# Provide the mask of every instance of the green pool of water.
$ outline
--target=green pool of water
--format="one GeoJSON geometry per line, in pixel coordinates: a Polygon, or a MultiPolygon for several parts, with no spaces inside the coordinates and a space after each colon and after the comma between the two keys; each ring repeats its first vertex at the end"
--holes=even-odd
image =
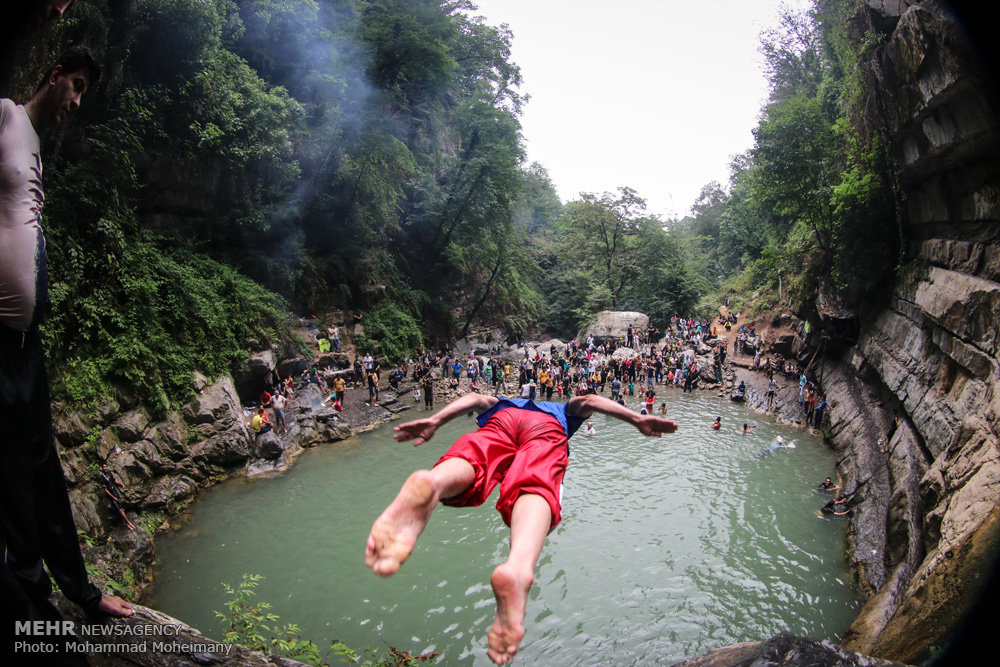
{"type": "MultiPolygon", "coordinates": [[[[700,393],[660,392],[682,430],[661,439],[643,437],[623,422],[595,415],[596,436],[575,435],[565,482],[563,523],[550,535],[542,555],[527,610],[527,632],[517,664],[562,665],[669,664],[724,645],[765,638],[783,630],[815,638],[838,639],[860,606],[846,558],[846,522],[817,515],[828,496],[815,487],[835,470],[832,452],[815,436],[777,424],[727,400],[700,393]],[[777,434],[797,447],[764,453],[777,434]],[[724,421],[721,433],[708,428],[717,415],[724,421]],[[748,436],[739,432],[742,423],[759,424],[748,436]]],[[[223,483],[202,494],[182,528],[159,539],[153,605],[217,638],[223,630],[213,611],[224,609],[222,582],[237,583],[244,572],[264,575],[257,598],[270,602],[283,623],[296,622],[304,635],[325,647],[335,638],[355,648],[393,646],[412,652],[441,652],[441,665],[487,665],[486,635],[496,609],[488,580],[494,566],[506,558],[507,531],[491,503],[472,509],[438,508],[412,556],[397,575],[383,580],[364,568],[363,551],[370,525],[412,470],[430,466],[457,436],[474,428],[474,420],[462,416],[439,430],[433,440],[418,448],[391,440],[391,426],[304,453],[293,469],[279,476],[223,483]]]]}

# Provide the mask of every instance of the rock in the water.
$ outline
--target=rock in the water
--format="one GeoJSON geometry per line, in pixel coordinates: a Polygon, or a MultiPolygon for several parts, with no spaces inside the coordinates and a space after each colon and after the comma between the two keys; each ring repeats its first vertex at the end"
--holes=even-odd
{"type": "Polygon", "coordinates": [[[259,434],[256,438],[254,451],[256,456],[269,460],[274,460],[280,457],[283,451],[284,446],[277,434],[272,430],[266,433],[259,434]]]}
{"type": "Polygon", "coordinates": [[[677,663],[672,667],[876,667],[905,667],[902,663],[880,660],[846,650],[830,642],[798,637],[785,632],[761,642],[750,642],[714,650],[702,656],[677,663]]]}

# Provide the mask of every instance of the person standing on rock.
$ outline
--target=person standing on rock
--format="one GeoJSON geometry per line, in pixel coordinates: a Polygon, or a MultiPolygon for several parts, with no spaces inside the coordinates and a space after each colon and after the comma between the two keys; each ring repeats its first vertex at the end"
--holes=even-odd
{"type": "Polygon", "coordinates": [[[577,396],[565,404],[493,397],[470,393],[456,400],[432,417],[402,424],[394,429],[396,441],[414,440],[414,447],[428,441],[442,424],[469,411],[479,410],[477,431],[460,437],[432,468],[411,473],[394,500],[373,524],[365,549],[365,564],[382,577],[393,575],[409,556],[439,501],[454,507],[480,506],[499,483],[501,493],[496,507],[511,530],[509,558],[494,570],[490,580],[497,603],[496,617],[488,635],[488,656],[494,663],[505,664],[515,656],[525,633],[524,622],[528,595],[545,538],[561,521],[562,480],[568,463],[568,439],[596,411],[633,424],[643,435],[656,436],[677,431],[678,423],[652,416],[642,416],[598,395],[577,396]]]}
{"type": "Polygon", "coordinates": [[[777,380],[772,376],[769,380],[768,390],[766,396],[766,410],[769,411],[772,409],[774,401],[775,394],[778,387],[777,380]]]}
{"type": "Polygon", "coordinates": [[[422,381],[422,387],[424,395],[424,400],[425,410],[431,410],[434,406],[434,393],[433,380],[431,374],[427,372],[422,381]]]}
{"type": "MultiPolygon", "coordinates": [[[[21,107],[8,99],[0,99],[0,417],[5,429],[0,444],[0,548],[0,637],[6,651],[11,650],[15,622],[61,621],[60,614],[49,600],[52,576],[67,598],[90,612],[99,611],[118,616],[131,616],[131,607],[119,597],[104,595],[90,582],[81,551],[63,473],[53,437],[49,390],[39,324],[47,299],[47,268],[41,213],[43,204],[42,169],[39,133],[58,127],[77,110],[84,94],[100,78],[100,67],[88,48],[77,46],[63,53],[45,75],[31,99],[21,107]]],[[[86,656],[68,651],[72,635],[44,636],[45,642],[55,642],[58,653],[49,652],[38,659],[39,664],[86,664],[86,656]]],[[[18,663],[22,664],[33,656],[20,654],[18,663]]]]}
{"type": "Polygon", "coordinates": [[[272,399],[272,406],[275,416],[275,429],[280,434],[286,434],[287,432],[284,409],[287,403],[287,398],[283,395],[277,392],[272,399]]]}
{"type": "Polygon", "coordinates": [[[335,398],[343,406],[346,388],[346,382],[343,376],[338,375],[333,381],[333,386],[335,398]]]}

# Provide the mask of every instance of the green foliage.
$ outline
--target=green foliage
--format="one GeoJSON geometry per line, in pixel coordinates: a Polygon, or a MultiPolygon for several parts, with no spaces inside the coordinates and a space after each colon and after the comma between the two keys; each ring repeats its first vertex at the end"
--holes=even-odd
{"type": "Polygon", "coordinates": [[[53,396],[76,403],[92,404],[118,389],[137,396],[152,414],[161,414],[170,405],[184,400],[193,392],[191,379],[196,371],[212,376],[236,371],[251,350],[251,342],[281,344],[287,324],[282,301],[227,266],[190,251],[143,236],[121,251],[121,266],[130,270],[107,271],[96,286],[55,271],[50,297],[53,315],[43,329],[44,339],[57,368],[53,396]]]}
{"type": "Polygon", "coordinates": [[[405,356],[409,356],[417,346],[422,344],[420,327],[413,317],[392,303],[384,302],[365,314],[363,322],[366,334],[354,337],[354,346],[359,353],[368,352],[393,364],[400,362],[405,356]]]}
{"type": "Polygon", "coordinates": [[[252,600],[256,595],[256,589],[263,576],[244,573],[240,582],[234,586],[224,583],[223,587],[229,598],[225,603],[226,611],[215,611],[215,616],[222,621],[225,628],[223,641],[241,645],[256,651],[277,654],[314,665],[322,664],[317,646],[312,642],[301,638],[297,624],[278,625],[279,616],[271,611],[272,605],[266,602],[252,600]]]}
{"type": "Polygon", "coordinates": [[[225,603],[226,611],[216,611],[215,615],[224,623],[224,641],[241,645],[256,651],[279,655],[315,666],[328,665],[327,658],[331,656],[339,658],[338,662],[360,665],[364,667],[411,667],[434,662],[439,655],[435,653],[415,656],[390,646],[385,653],[372,649],[359,652],[338,641],[333,641],[326,656],[321,656],[319,649],[315,643],[301,638],[299,627],[295,624],[279,625],[280,617],[271,611],[272,605],[266,602],[253,600],[262,575],[244,573],[239,583],[234,586],[225,583],[221,584],[229,598],[225,603]]]}
{"type": "Polygon", "coordinates": [[[128,566],[121,569],[121,579],[108,578],[107,583],[108,587],[115,593],[125,599],[134,599],[138,593],[138,589],[133,571],[128,566]]]}
{"type": "Polygon", "coordinates": [[[896,213],[892,190],[886,181],[881,143],[875,140],[867,144],[856,142],[852,151],[850,168],[843,174],[841,182],[834,188],[832,199],[835,209],[834,245],[839,249],[833,258],[831,274],[835,287],[849,303],[858,304],[876,301],[878,296],[886,293],[886,287],[894,279],[894,270],[900,247],[900,239],[895,220],[896,213]]]}
{"type": "Polygon", "coordinates": [[[415,656],[390,646],[387,650],[387,655],[383,655],[380,651],[373,649],[367,649],[360,654],[341,642],[336,641],[331,644],[331,653],[340,659],[342,663],[354,664],[363,667],[417,667],[422,664],[434,663],[439,654],[435,653],[415,656]]]}
{"type": "Polygon", "coordinates": [[[729,269],[743,272],[723,286],[726,293],[744,290],[757,296],[747,305],[759,312],[790,303],[796,312],[807,312],[821,284],[827,285],[851,308],[873,303],[873,297],[886,291],[901,248],[898,202],[893,189],[895,168],[885,154],[878,118],[880,92],[871,68],[878,66],[872,52],[878,40],[860,29],[855,6],[842,0],[818,0],[812,9],[799,15],[786,11],[780,28],[767,34],[762,49],[773,89],[755,133],[756,146],[734,161],[731,194],[720,228],[720,255],[729,269]]]}
{"type": "Polygon", "coordinates": [[[710,283],[699,274],[692,257],[692,242],[687,236],[667,230],[658,218],[644,215],[645,204],[635,191],[621,187],[617,196],[607,192],[600,196],[583,194],[580,199],[566,205],[564,217],[556,225],[554,243],[537,244],[537,254],[544,276],[540,281],[541,291],[548,296],[549,307],[543,319],[551,330],[562,335],[572,335],[599,310],[610,309],[639,310],[648,314],[656,325],[663,328],[672,315],[688,315],[710,283]]]}

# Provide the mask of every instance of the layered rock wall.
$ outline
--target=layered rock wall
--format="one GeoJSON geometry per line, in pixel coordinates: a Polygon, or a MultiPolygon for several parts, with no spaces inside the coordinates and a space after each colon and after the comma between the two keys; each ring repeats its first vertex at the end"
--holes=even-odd
{"type": "Polygon", "coordinates": [[[898,2],[897,12],[884,12],[884,2],[869,2],[873,25],[890,27],[891,33],[877,54],[883,118],[890,131],[905,204],[903,235],[907,243],[907,260],[887,308],[864,326],[857,347],[821,369],[825,391],[831,398],[832,438],[849,484],[866,486],[852,519],[853,557],[872,596],[844,637],[844,646],[867,654],[907,662],[925,660],[932,646],[943,646],[981,580],[991,571],[997,551],[1000,509],[1000,367],[1000,133],[994,84],[984,76],[963,34],[939,2],[898,2]],[[887,452],[878,439],[892,432],[887,452]],[[892,409],[899,416],[899,426],[892,430],[892,409]]]}

